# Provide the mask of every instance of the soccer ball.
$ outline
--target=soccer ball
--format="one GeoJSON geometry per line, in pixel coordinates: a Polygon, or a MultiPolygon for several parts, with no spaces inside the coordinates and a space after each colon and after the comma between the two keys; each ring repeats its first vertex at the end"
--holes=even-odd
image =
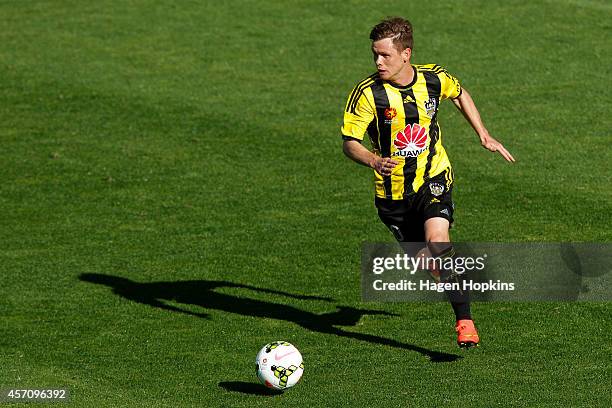
{"type": "Polygon", "coordinates": [[[256,359],[256,370],[259,380],[267,387],[278,390],[284,390],[294,386],[302,377],[304,368],[302,356],[296,347],[289,343],[284,341],[277,341],[265,345],[258,353],[256,359]]]}

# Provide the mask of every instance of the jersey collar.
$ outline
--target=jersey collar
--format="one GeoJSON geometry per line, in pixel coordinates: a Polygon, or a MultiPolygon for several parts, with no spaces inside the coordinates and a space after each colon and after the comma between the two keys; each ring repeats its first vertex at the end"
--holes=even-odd
{"type": "Polygon", "coordinates": [[[406,90],[410,88],[416,83],[417,79],[417,71],[415,66],[411,65],[414,74],[412,80],[408,85],[404,86],[398,86],[388,81],[383,81],[388,84],[394,88],[400,90],[406,90]]]}

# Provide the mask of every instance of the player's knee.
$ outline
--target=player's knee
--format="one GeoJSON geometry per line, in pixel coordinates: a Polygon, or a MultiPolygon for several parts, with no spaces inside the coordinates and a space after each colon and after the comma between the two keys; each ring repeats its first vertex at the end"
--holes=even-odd
{"type": "Polygon", "coordinates": [[[450,241],[449,226],[449,221],[443,218],[437,217],[428,219],[425,223],[425,238],[427,242],[434,242],[445,243],[450,241]]]}
{"type": "Polygon", "coordinates": [[[432,231],[426,231],[425,237],[427,242],[442,243],[446,243],[450,241],[450,237],[448,231],[448,230],[436,230],[432,231]]]}

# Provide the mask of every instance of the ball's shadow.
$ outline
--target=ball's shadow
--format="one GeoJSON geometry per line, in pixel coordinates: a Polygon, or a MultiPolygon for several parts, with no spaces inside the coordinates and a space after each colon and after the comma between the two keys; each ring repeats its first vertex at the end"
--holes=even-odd
{"type": "Polygon", "coordinates": [[[235,381],[226,381],[218,383],[219,386],[227,391],[243,393],[243,394],[263,396],[275,396],[282,395],[283,391],[276,390],[270,389],[260,384],[251,382],[235,381]]]}

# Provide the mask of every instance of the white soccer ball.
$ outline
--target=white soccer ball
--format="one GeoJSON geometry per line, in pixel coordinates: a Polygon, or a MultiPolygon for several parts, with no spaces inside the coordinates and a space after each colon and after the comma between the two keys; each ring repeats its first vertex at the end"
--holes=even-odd
{"type": "Polygon", "coordinates": [[[294,386],[302,377],[304,368],[302,356],[296,347],[289,343],[284,341],[277,341],[265,345],[258,353],[256,359],[256,370],[259,380],[267,387],[278,390],[284,390],[294,386]]]}

